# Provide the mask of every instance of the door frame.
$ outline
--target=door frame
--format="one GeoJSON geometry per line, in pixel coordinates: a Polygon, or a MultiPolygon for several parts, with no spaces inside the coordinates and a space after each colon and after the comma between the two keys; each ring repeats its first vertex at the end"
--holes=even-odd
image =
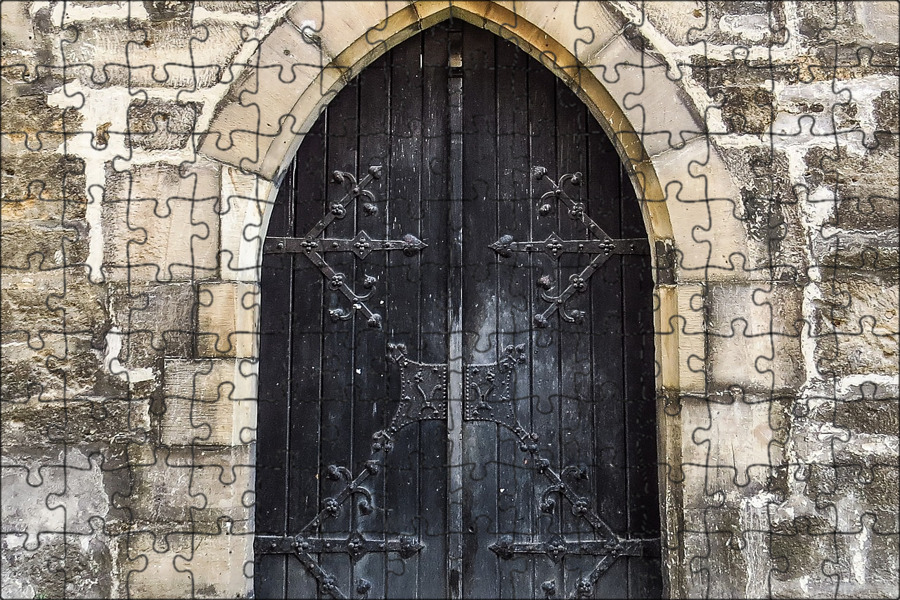
{"type": "MultiPolygon", "coordinates": [[[[249,65],[272,67],[236,77],[200,142],[200,153],[221,164],[220,196],[232,209],[220,212],[221,278],[234,284],[231,320],[223,303],[199,302],[198,320],[221,324],[220,339],[231,339],[232,357],[251,360],[239,367],[246,392],[222,420],[236,444],[254,445],[251,433],[257,428],[255,407],[258,311],[249,310],[245,298],[258,288],[262,245],[279,184],[307,129],[338,90],[385,51],[425,29],[452,16],[511,40],[563,80],[585,104],[610,137],[639,197],[654,263],[656,376],[658,428],[657,449],[661,464],[659,479],[663,548],[663,577],[668,595],[681,595],[688,570],[679,538],[684,529],[683,474],[675,465],[681,465],[683,433],[679,400],[686,395],[706,395],[706,377],[695,361],[706,361],[705,335],[688,334],[705,329],[705,316],[701,305],[711,266],[731,267],[730,255],[747,247],[746,238],[728,203],[692,202],[684,200],[736,197],[727,169],[704,135],[696,104],[664,63],[646,65],[649,54],[641,49],[626,17],[599,3],[521,3],[510,10],[505,2],[418,2],[410,3],[299,3],[285,7],[285,14],[262,41],[248,45],[249,65]],[[279,73],[292,71],[301,56],[318,65],[286,82],[279,73]],[[646,103],[636,106],[627,98],[650,88],[658,111],[646,103]],[[694,236],[697,224],[709,224],[709,238],[725,239],[722,247],[694,236]],[[680,129],[682,138],[673,143],[667,132],[680,129]],[[268,90],[254,101],[244,96],[257,90],[268,90]],[[591,22],[590,41],[579,22],[591,22]]],[[[248,534],[227,550],[244,557],[245,575],[253,559],[253,536],[248,534]]],[[[251,575],[243,592],[253,588],[251,575]]]]}

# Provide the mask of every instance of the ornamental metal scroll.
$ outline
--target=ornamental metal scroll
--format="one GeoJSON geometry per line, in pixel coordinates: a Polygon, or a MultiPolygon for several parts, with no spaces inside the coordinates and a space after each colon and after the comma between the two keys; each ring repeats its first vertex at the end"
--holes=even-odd
{"type": "Polygon", "coordinates": [[[589,278],[614,254],[649,254],[649,243],[645,238],[625,239],[612,239],[586,212],[584,203],[573,200],[564,190],[564,185],[581,186],[583,174],[579,173],[561,175],[558,183],[547,176],[547,168],[535,167],[532,174],[536,180],[546,179],[551,184],[551,190],[543,194],[538,212],[540,216],[548,216],[553,210],[552,202],[568,207],[568,217],[586,226],[590,238],[569,240],[561,238],[555,231],[544,240],[516,241],[512,235],[505,235],[489,246],[501,257],[508,258],[515,252],[543,252],[556,261],[565,253],[592,255],[590,263],[579,272],[570,274],[567,287],[558,293],[553,293],[556,287],[548,275],[539,278],[537,282],[541,298],[550,305],[533,317],[535,325],[542,328],[548,326],[550,316],[558,310],[562,318],[568,322],[581,322],[586,314],[582,310],[568,310],[567,303],[576,293],[585,293],[589,278]]]}
{"type": "MultiPolygon", "coordinates": [[[[323,255],[329,252],[350,252],[363,261],[374,251],[401,251],[410,257],[428,246],[410,233],[397,240],[387,240],[373,239],[365,230],[361,230],[351,239],[336,239],[320,237],[331,223],[346,216],[349,205],[358,200],[362,200],[361,215],[372,216],[378,213],[375,194],[365,188],[372,180],[381,178],[382,166],[369,166],[368,174],[360,180],[350,173],[342,171],[333,171],[333,182],[344,185],[346,192],[341,199],[330,204],[329,212],[302,238],[282,237],[272,237],[267,239],[264,245],[264,254],[302,253],[320,270],[327,281],[330,289],[341,292],[351,303],[352,309],[360,311],[366,318],[369,327],[381,328],[382,317],[379,313],[373,312],[365,303],[370,297],[377,282],[376,277],[364,276],[363,286],[368,292],[360,295],[347,283],[348,277],[330,266],[323,255]]],[[[328,310],[330,318],[335,321],[351,319],[352,313],[340,308],[333,308],[328,310]]]]}

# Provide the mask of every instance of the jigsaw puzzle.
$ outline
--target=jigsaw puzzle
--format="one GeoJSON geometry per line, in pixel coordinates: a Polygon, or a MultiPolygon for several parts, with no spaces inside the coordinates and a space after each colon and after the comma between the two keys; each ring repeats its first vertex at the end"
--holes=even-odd
{"type": "Polygon", "coordinates": [[[0,594],[4,598],[110,597],[413,598],[897,597],[900,586],[900,313],[900,168],[900,3],[827,1],[561,2],[7,1],[2,4],[2,257],[2,506],[0,594]]]}

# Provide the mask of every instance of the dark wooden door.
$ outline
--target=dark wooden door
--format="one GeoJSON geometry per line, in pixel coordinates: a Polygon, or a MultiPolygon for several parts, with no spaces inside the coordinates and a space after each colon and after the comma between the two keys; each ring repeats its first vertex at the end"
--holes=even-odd
{"type": "Polygon", "coordinates": [[[256,502],[256,593],[258,597],[656,597],[661,591],[650,261],[639,207],[610,142],[582,103],[546,69],[508,42],[475,27],[445,23],[392,49],[337,95],[307,135],[283,182],[268,231],[262,277],[262,324],[256,502]]]}

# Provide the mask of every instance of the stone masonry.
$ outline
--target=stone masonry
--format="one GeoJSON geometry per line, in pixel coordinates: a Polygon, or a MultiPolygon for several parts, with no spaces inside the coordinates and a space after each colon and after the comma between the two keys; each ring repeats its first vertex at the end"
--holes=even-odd
{"type": "Polygon", "coordinates": [[[571,86],[609,131],[638,191],[658,265],[674,264],[674,275],[656,278],[657,381],[665,578],[672,597],[896,597],[900,564],[898,513],[898,278],[898,76],[898,4],[894,2],[289,2],[285,1],[3,2],[2,27],[2,518],[0,562],[2,597],[247,597],[252,594],[255,409],[260,246],[281,175],[309,126],[334,92],[390,47],[451,15],[515,40],[571,86]]]}

